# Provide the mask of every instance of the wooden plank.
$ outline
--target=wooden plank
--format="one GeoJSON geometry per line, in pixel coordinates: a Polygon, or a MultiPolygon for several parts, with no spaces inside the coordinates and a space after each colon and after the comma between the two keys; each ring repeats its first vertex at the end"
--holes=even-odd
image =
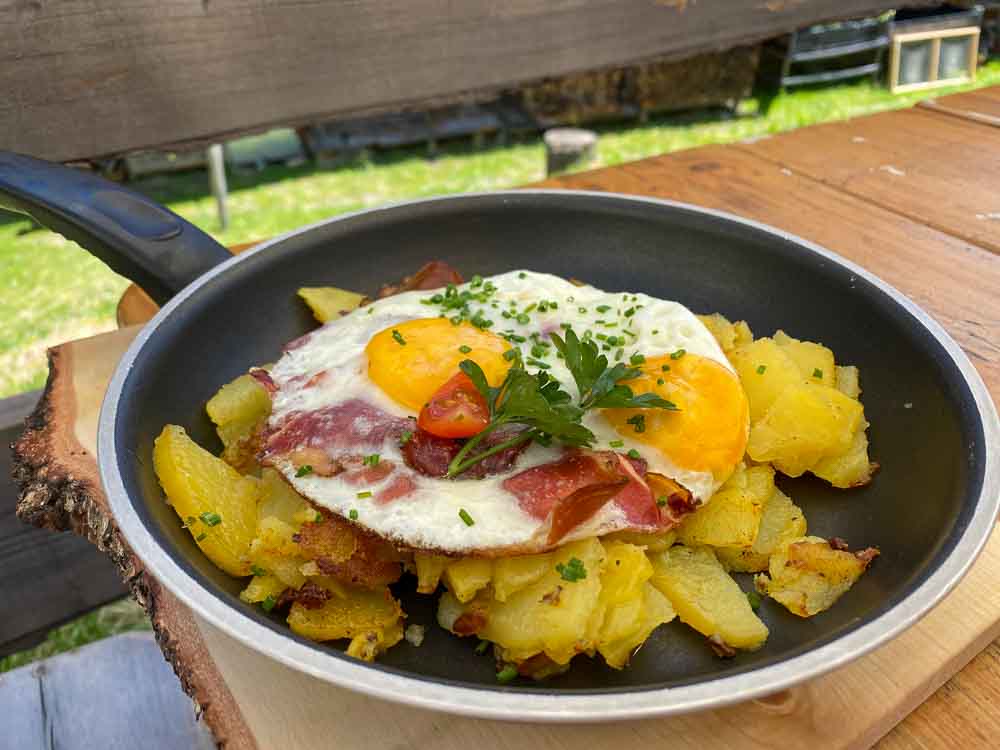
{"type": "Polygon", "coordinates": [[[1000,153],[1000,130],[988,128],[958,118],[943,116],[928,110],[910,109],[864,117],[844,122],[811,127],[737,146],[797,173],[801,173],[914,220],[996,252],[1000,252],[1000,194],[996,191],[1000,168],[995,155],[1000,153]]]}
{"type": "MultiPolygon", "coordinates": [[[[126,592],[112,562],[85,540],[70,534],[54,534],[25,524],[16,518],[15,510],[18,493],[13,481],[10,450],[0,450],[0,591],[4,592],[4,616],[0,618],[0,657],[28,647],[42,640],[49,629],[105,603],[124,596],[126,592]]],[[[0,401],[0,445],[7,447],[21,434],[23,421],[38,400],[38,391],[0,401]]]]}
{"type": "Polygon", "coordinates": [[[160,750],[208,750],[217,747],[209,731],[196,717],[194,706],[173,677],[151,634],[126,634],[92,644],[74,652],[63,654],[40,663],[20,668],[0,678],[0,702],[4,707],[4,730],[0,740],[0,748],[59,748],[66,750],[153,748],[160,750]]]}
{"type": "Polygon", "coordinates": [[[820,244],[856,262],[900,289],[932,314],[962,345],[987,383],[995,399],[1000,400],[1000,344],[997,303],[1000,298],[1000,256],[866,202],[734,147],[712,146],[550,180],[539,186],[615,191],[672,199],[720,209],[777,226],[820,244]]]}
{"type": "Polygon", "coordinates": [[[486,0],[444,3],[433,0],[355,0],[335,3],[323,0],[280,0],[250,4],[232,0],[138,0],[134,2],[83,0],[74,3],[0,2],[0,147],[57,160],[86,158],[184,142],[220,140],[233,133],[280,124],[306,123],[334,115],[398,108],[477,91],[496,90],[530,80],[621,64],[669,54],[679,57],[760,40],[818,21],[883,11],[887,0],[743,0],[725,3],[678,0],[525,0],[500,4],[486,0]]]}
{"type": "Polygon", "coordinates": [[[963,118],[975,122],[1000,128],[1000,85],[988,88],[937,98],[928,99],[920,102],[919,107],[941,113],[963,118]]]}

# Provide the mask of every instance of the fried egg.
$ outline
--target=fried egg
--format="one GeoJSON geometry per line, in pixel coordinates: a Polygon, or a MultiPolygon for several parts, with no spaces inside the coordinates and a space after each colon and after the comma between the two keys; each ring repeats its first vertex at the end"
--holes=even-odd
{"type": "MultiPolygon", "coordinates": [[[[594,409],[585,413],[582,423],[596,435],[593,449],[642,458],[649,472],[669,478],[687,490],[698,505],[706,502],[742,459],[748,432],[747,401],[735,372],[711,334],[690,310],[678,303],[638,293],[613,293],[532,271],[513,271],[444,290],[404,292],[375,302],[332,321],[290,345],[269,374],[276,387],[268,428],[284,438],[268,459],[298,491],[313,502],[405,547],[463,554],[507,554],[545,550],[547,521],[530,512],[505,485],[510,478],[564,459],[567,450],[558,444],[530,443],[507,471],[480,479],[446,479],[426,476],[407,468],[401,445],[424,403],[457,372],[462,359],[475,360],[493,386],[502,382],[513,358],[510,349],[519,349],[527,371],[545,370],[576,400],[579,395],[573,378],[548,335],[569,329],[597,344],[612,364],[619,361],[641,370],[639,376],[625,383],[636,393],[655,393],[677,405],[677,409],[594,409]],[[359,459],[346,471],[303,471],[303,458],[320,453],[334,457],[348,454],[359,459]]],[[[638,526],[619,504],[609,503],[570,532],[561,542],[638,526]]]]}

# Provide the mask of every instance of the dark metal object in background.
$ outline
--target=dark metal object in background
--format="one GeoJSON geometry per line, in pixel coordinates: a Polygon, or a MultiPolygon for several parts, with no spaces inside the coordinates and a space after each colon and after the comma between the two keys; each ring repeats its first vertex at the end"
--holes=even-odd
{"type": "Polygon", "coordinates": [[[546,155],[546,175],[551,176],[570,171],[580,171],[593,164],[597,156],[597,134],[593,131],[576,128],[552,128],[544,134],[544,140],[546,155]]]}

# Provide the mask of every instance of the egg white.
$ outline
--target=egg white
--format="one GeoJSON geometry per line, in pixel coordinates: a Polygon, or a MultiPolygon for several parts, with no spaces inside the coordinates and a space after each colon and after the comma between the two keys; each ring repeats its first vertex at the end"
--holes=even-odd
{"type": "MultiPolygon", "coordinates": [[[[479,480],[448,480],[419,476],[415,492],[383,506],[358,497],[359,488],[332,477],[298,476],[289,462],[277,467],[300,493],[343,517],[357,511],[357,522],[377,534],[412,547],[457,552],[510,549],[529,552],[541,545],[539,521],[519,509],[515,498],[500,486],[510,475],[559,458],[560,447],[532,444],[526,449],[511,472],[479,480]],[[476,522],[469,527],[458,515],[461,508],[476,522]]],[[[514,334],[530,340],[519,347],[529,361],[532,333],[562,332],[560,324],[569,324],[579,335],[588,330],[626,337],[626,343],[604,352],[613,364],[621,348],[621,360],[627,362],[634,352],[650,357],[682,350],[714,360],[732,372],[732,368],[713,336],[689,309],[680,304],[639,293],[611,293],[589,286],[577,286],[557,276],[528,271],[514,271],[483,279],[497,288],[485,303],[470,303],[471,312],[493,321],[490,332],[514,334]],[[518,312],[540,301],[558,303],[541,313],[536,306],[525,323],[501,314],[503,310],[518,312]]],[[[356,397],[396,416],[416,416],[390,398],[368,376],[367,344],[376,333],[409,320],[434,317],[442,314],[438,307],[426,304],[434,291],[412,291],[386,298],[331,321],[310,335],[305,343],[285,353],[270,372],[278,387],[270,419],[273,425],[292,412],[318,409],[356,397]],[[325,370],[327,374],[319,386],[305,389],[291,386],[325,370]]],[[[652,471],[671,477],[704,504],[718,487],[712,473],[686,470],[653,447],[622,435],[595,409],[584,416],[584,424],[596,435],[594,449],[608,449],[610,441],[624,441],[618,451],[638,450],[652,471]]],[[[611,504],[565,538],[585,538],[629,526],[620,509],[611,504]]],[[[548,371],[574,399],[579,395],[569,372],[552,347],[541,360],[550,366],[548,371]]],[[[388,440],[377,451],[382,458],[403,464],[400,446],[388,440]]],[[[363,489],[378,492],[379,484],[363,489]]]]}

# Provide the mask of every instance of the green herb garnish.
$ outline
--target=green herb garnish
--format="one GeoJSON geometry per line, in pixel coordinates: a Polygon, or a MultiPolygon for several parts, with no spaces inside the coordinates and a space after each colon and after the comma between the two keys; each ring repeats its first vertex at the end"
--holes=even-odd
{"type": "Polygon", "coordinates": [[[363,464],[367,466],[377,466],[380,461],[380,455],[376,453],[365,456],[363,460],[363,464]]]}
{"type": "Polygon", "coordinates": [[[643,433],[645,430],[645,416],[642,414],[636,414],[626,420],[626,423],[633,425],[634,431],[637,433],[643,433]]]}
{"type": "Polygon", "coordinates": [[[497,673],[496,678],[499,683],[504,684],[510,683],[519,675],[516,667],[512,665],[506,665],[501,671],[497,673]]]}
{"type": "Polygon", "coordinates": [[[471,515],[463,508],[459,510],[458,514],[460,518],[465,524],[465,525],[470,527],[474,525],[475,522],[471,515]]]}
{"type": "Polygon", "coordinates": [[[276,598],[272,595],[268,595],[261,603],[261,607],[265,612],[269,612],[273,610],[277,603],[276,598]]]}
{"type": "Polygon", "coordinates": [[[196,537],[196,541],[202,541],[206,539],[208,534],[204,532],[202,533],[196,537]]]}
{"type": "Polygon", "coordinates": [[[576,582],[587,578],[587,571],[582,561],[573,556],[566,564],[560,563],[555,566],[555,569],[559,574],[562,579],[568,582],[576,582]]]}
{"type": "Polygon", "coordinates": [[[405,431],[401,434],[399,444],[402,445],[406,445],[413,437],[413,431],[405,431]]]}
{"type": "Polygon", "coordinates": [[[767,366],[762,364],[762,365],[757,366],[756,371],[758,375],[762,375],[766,372],[767,366]]]}
{"type": "Polygon", "coordinates": [[[663,507],[667,505],[668,500],[667,496],[660,496],[656,501],[657,507],[663,507]]]}
{"type": "Polygon", "coordinates": [[[372,491],[361,491],[356,493],[357,498],[362,499],[370,498],[372,495],[372,491]]]}
{"type": "Polygon", "coordinates": [[[469,346],[465,345],[461,345],[458,349],[461,353],[465,354],[469,354],[472,350],[469,346]]]}
{"type": "Polygon", "coordinates": [[[357,520],[359,515],[357,510],[355,509],[351,509],[348,515],[350,520],[357,520]]]}
{"type": "Polygon", "coordinates": [[[296,471],[295,476],[299,478],[306,476],[313,473],[313,467],[310,465],[304,465],[299,467],[296,471]]]}
{"type": "Polygon", "coordinates": [[[251,565],[251,574],[254,576],[263,576],[267,575],[267,571],[254,564],[255,565],[251,565]]]}
{"type": "Polygon", "coordinates": [[[481,655],[485,653],[489,646],[491,642],[485,640],[481,640],[475,650],[476,655],[481,655]]]}
{"type": "Polygon", "coordinates": [[[759,594],[755,591],[747,591],[746,596],[751,608],[753,611],[757,611],[760,607],[762,603],[762,600],[759,594]]]}
{"type": "Polygon", "coordinates": [[[818,379],[822,379],[823,377],[823,372],[820,368],[815,368],[813,371],[813,377],[817,378],[818,379]]]}
{"type": "Polygon", "coordinates": [[[641,458],[641,454],[637,450],[633,448],[628,451],[626,455],[632,459],[637,460],[641,458]]]}
{"type": "Polygon", "coordinates": [[[199,517],[203,523],[210,527],[213,527],[222,523],[222,518],[217,512],[207,511],[202,513],[199,517]]]}
{"type": "Polygon", "coordinates": [[[671,353],[670,358],[674,360],[678,360],[686,354],[686,350],[682,348],[675,351],[675,352],[671,353]]]}
{"type": "Polygon", "coordinates": [[[403,336],[397,331],[399,330],[393,329],[391,335],[394,340],[401,346],[405,346],[406,342],[403,336]]]}

